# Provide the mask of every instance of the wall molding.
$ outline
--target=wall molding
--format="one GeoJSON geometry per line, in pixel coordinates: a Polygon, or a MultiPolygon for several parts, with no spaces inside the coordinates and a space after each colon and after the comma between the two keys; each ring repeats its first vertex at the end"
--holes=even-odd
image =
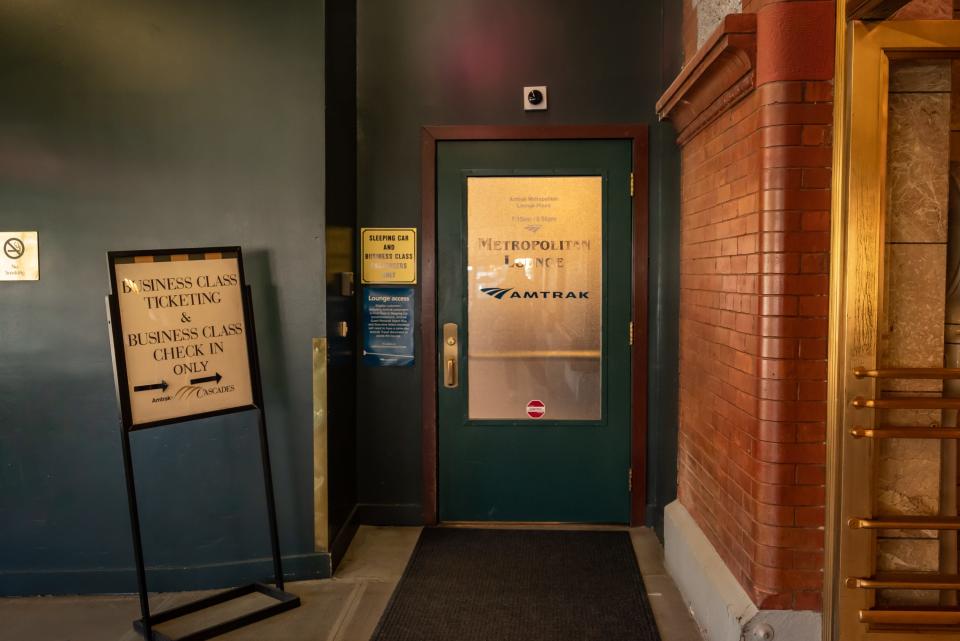
{"type": "Polygon", "coordinates": [[[358,506],[354,505],[344,524],[335,535],[330,546],[330,550],[332,570],[335,571],[344,557],[360,526],[358,519],[358,506]]]}
{"type": "Polygon", "coordinates": [[[419,526],[424,525],[422,504],[383,504],[361,503],[356,506],[356,511],[353,519],[359,525],[386,526],[419,526]]]}
{"type": "Polygon", "coordinates": [[[685,67],[655,105],[660,120],[671,120],[678,133],[677,142],[682,145],[717,118],[740,99],[755,88],[757,40],[757,14],[729,14],[696,55],[685,67]]]}
{"type": "Polygon", "coordinates": [[[751,638],[774,638],[778,641],[810,641],[821,638],[821,613],[812,611],[776,610],[761,610],[756,606],[686,509],[678,500],[667,506],[665,513],[665,565],[694,617],[706,641],[738,641],[751,638]],[[773,631],[773,637],[762,636],[764,630],[773,631]]]}
{"type": "MultiPolygon", "coordinates": [[[[55,570],[0,571],[0,597],[47,595],[131,594],[137,591],[136,574],[133,567],[118,568],[97,568],[74,570],[55,570]]],[[[150,593],[225,588],[256,581],[272,582],[273,571],[272,556],[188,567],[147,566],[147,583],[150,593]]],[[[332,574],[330,553],[287,554],[282,557],[285,581],[293,581],[330,578],[332,574]]]]}

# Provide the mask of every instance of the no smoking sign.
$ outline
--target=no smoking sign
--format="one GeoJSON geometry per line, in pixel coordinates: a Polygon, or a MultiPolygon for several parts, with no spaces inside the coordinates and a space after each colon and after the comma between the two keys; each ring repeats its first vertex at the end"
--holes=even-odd
{"type": "Polygon", "coordinates": [[[5,255],[12,260],[16,260],[22,257],[25,251],[25,244],[18,238],[8,238],[3,245],[3,250],[5,255]]]}
{"type": "Polygon", "coordinates": [[[0,281],[28,281],[39,280],[38,232],[8,232],[0,231],[0,281]]]}

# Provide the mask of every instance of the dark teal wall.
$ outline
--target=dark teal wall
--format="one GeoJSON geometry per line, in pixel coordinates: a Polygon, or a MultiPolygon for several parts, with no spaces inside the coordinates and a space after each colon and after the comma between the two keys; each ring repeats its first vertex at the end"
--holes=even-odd
{"type": "MultiPolygon", "coordinates": [[[[130,591],[135,588],[103,297],[107,292],[106,250],[235,244],[243,247],[253,293],[266,395],[282,541],[288,571],[302,577],[326,574],[329,559],[313,553],[311,337],[324,334],[323,237],[324,199],[324,65],[322,2],[88,0],[0,3],[0,230],[39,230],[42,280],[35,283],[0,283],[0,594],[130,591]]],[[[240,415],[133,434],[145,538],[152,590],[235,583],[269,576],[268,545],[253,415],[240,415]]]]}
{"type": "MultiPolygon", "coordinates": [[[[356,296],[342,291],[337,269],[357,272],[355,263],[348,268],[338,267],[330,260],[327,266],[328,275],[333,277],[328,286],[326,305],[329,343],[328,374],[329,530],[331,558],[334,568],[340,562],[358,526],[353,516],[357,504],[356,413],[357,338],[358,334],[356,296]],[[337,326],[342,322],[347,324],[347,336],[341,336],[337,326]]],[[[356,80],[356,0],[339,0],[327,4],[325,25],[326,41],[326,155],[334,161],[326,166],[326,221],[329,228],[356,228],[357,167],[356,158],[357,117],[356,80]]],[[[351,248],[328,247],[330,252],[350,253],[351,248]]],[[[352,238],[346,238],[342,242],[352,244],[352,238]]]]}
{"type": "MultiPolygon", "coordinates": [[[[650,243],[649,368],[649,421],[648,450],[652,454],[647,476],[647,520],[663,541],[663,509],[677,497],[678,388],[679,344],[680,218],[680,154],[673,127],[662,123],[656,127],[651,138],[651,182],[658,184],[658,191],[651,194],[650,243]]],[[[665,91],[679,73],[682,65],[682,0],[663,0],[662,23],[660,38],[660,92],[665,91]]]]}
{"type": "MultiPolygon", "coordinates": [[[[660,51],[680,35],[672,0],[665,14],[660,1],[618,0],[358,0],[358,217],[360,226],[420,226],[420,128],[425,125],[462,124],[555,124],[648,123],[651,127],[650,173],[651,323],[651,398],[650,511],[653,524],[675,491],[676,443],[676,308],[678,168],[671,127],[657,123],[654,104],[675,71],[660,51]],[[521,108],[522,86],[542,83],[549,86],[549,111],[524,113],[521,108]]],[[[358,379],[358,491],[361,520],[374,523],[418,522],[421,513],[420,366],[412,369],[360,368],[358,379]]]]}

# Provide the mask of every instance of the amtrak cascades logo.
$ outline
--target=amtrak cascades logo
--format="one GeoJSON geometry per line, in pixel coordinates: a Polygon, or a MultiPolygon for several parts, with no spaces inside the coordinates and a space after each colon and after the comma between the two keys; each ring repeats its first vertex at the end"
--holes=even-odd
{"type": "Polygon", "coordinates": [[[531,290],[519,291],[514,288],[503,288],[492,287],[488,288],[481,288],[481,292],[498,300],[506,298],[513,299],[535,299],[539,300],[558,299],[589,299],[589,291],[553,290],[531,290]]]}

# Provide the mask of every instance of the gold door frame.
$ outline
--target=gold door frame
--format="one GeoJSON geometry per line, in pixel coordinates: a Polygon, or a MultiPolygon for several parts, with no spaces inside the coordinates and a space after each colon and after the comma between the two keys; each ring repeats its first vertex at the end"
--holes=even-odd
{"type": "Polygon", "coordinates": [[[876,529],[850,528],[849,520],[874,515],[874,438],[855,439],[849,432],[855,426],[874,427],[874,410],[868,406],[854,407],[854,399],[877,399],[876,377],[854,375],[854,368],[876,370],[882,298],[889,59],[960,57],[960,21],[897,21],[873,23],[846,22],[844,0],[838,1],[837,58],[835,93],[830,290],[830,331],[828,357],[827,486],[823,635],[824,641],[889,641],[957,639],[957,628],[872,629],[860,622],[861,612],[872,607],[876,590],[845,586],[849,577],[873,577],[876,563],[876,529]]]}

